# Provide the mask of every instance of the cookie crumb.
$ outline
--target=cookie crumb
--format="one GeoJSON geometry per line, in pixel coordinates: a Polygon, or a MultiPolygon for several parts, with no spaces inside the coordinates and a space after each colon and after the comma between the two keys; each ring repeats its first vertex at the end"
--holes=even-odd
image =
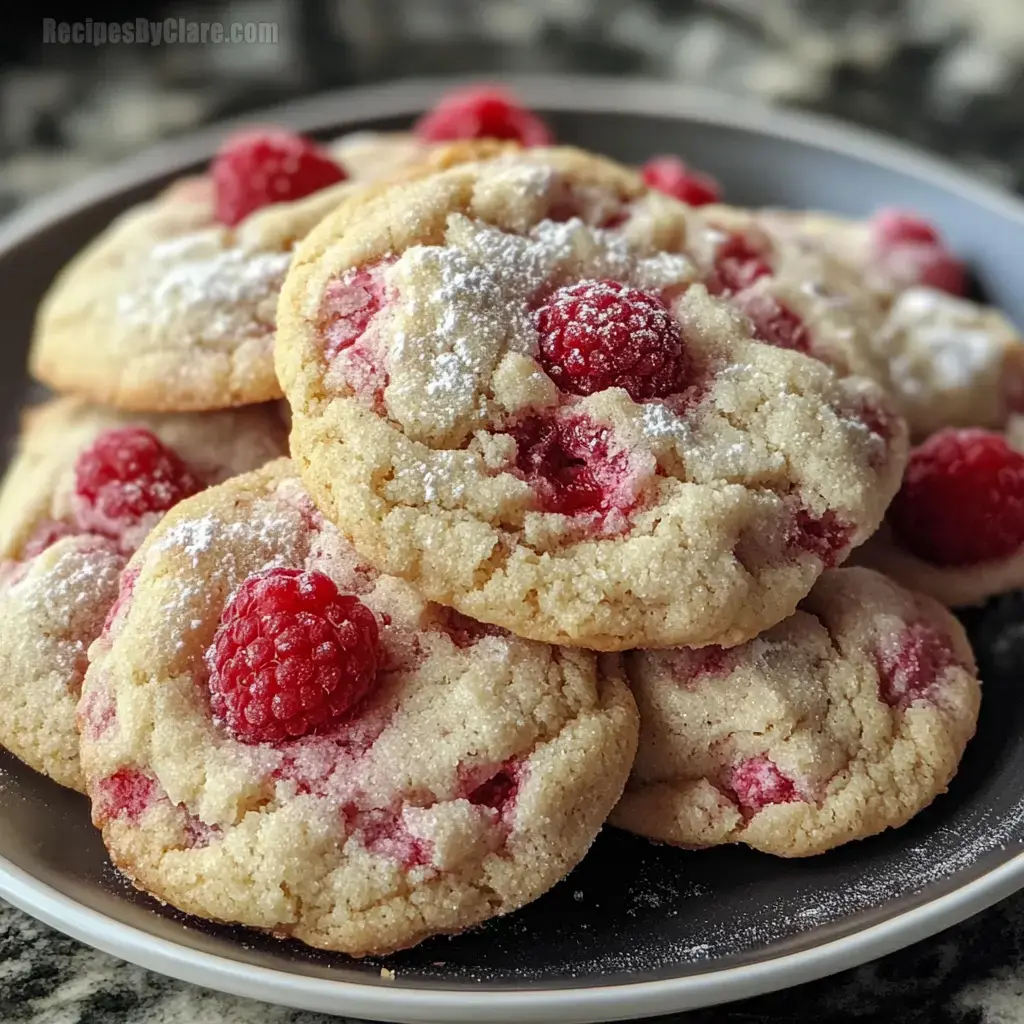
{"type": "Polygon", "coordinates": [[[380,970],[380,975],[383,980],[394,981],[396,976],[395,971],[382,967],[380,970]]]}

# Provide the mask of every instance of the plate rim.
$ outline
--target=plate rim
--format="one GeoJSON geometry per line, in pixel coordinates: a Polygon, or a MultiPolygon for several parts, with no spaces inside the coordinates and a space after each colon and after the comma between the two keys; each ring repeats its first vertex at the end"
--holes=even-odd
{"type": "MultiPolygon", "coordinates": [[[[962,886],[889,919],[804,950],[765,958],[759,962],[676,978],[602,986],[489,990],[420,988],[401,979],[346,981],[297,975],[281,969],[252,965],[181,945],[90,909],[0,855],[0,896],[23,911],[82,942],[150,970],[221,991],[302,1009],[385,1020],[475,1022],[480,1020],[588,1022],[686,1010],[778,990],[850,968],[937,933],[1024,887],[1024,853],[1020,853],[962,886]]],[[[1024,229],[1024,203],[1006,191],[982,181],[944,161],[881,134],[818,115],[780,109],[720,92],[651,80],[566,75],[503,75],[498,79],[541,110],[666,116],[713,124],[822,149],[916,177],[987,208],[1024,229]]],[[[34,200],[0,224],[0,257],[56,222],[131,188],[184,169],[210,155],[225,132],[257,119],[248,114],[162,143],[45,198],[34,200]]],[[[380,85],[333,91],[271,107],[257,116],[260,121],[280,120],[303,129],[415,114],[443,91],[481,76],[405,79],[380,85]]]]}

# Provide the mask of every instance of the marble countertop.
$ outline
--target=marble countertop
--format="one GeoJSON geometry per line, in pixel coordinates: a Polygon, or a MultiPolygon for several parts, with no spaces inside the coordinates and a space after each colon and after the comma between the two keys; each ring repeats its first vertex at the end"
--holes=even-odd
{"type": "MultiPolygon", "coordinates": [[[[284,0],[237,0],[222,19],[279,22],[279,45],[238,51],[200,47],[68,49],[28,46],[22,60],[0,70],[0,213],[165,136],[217,118],[325,88],[405,74],[563,70],[655,76],[765,97],[854,120],[939,152],[1005,187],[1024,191],[1024,23],[1019,0],[438,0],[318,0],[301,6],[284,0]]],[[[1024,900],[1024,893],[930,940],[853,971],[784,993],[686,1015],[687,1023],[831,1021],[835,1024],[1009,1024],[1024,1020],[1024,900]]],[[[326,1024],[334,1018],[271,1007],[178,983],[95,952],[0,902],[0,1022],[16,1024],[326,1024]]]]}

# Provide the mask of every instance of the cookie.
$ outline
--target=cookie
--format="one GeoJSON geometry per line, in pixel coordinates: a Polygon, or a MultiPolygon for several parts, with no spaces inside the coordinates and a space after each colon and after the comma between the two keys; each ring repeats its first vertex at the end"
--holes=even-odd
{"type": "Polygon", "coordinates": [[[130,564],[118,612],[93,648],[81,706],[82,754],[95,821],[115,863],[135,884],[188,913],[257,928],[348,954],[387,953],[439,933],[457,932],[537,898],[580,861],[623,789],[635,751],[637,710],[614,657],[599,669],[596,655],[526,642],[425,601],[406,583],[373,571],[316,511],[289,461],[282,460],[184,502],[152,533],[130,564]]]}
{"type": "Polygon", "coordinates": [[[118,593],[118,578],[127,556],[174,499],[278,457],[286,447],[283,427],[275,406],[199,415],[130,417],[65,397],[50,402],[28,413],[19,447],[0,490],[0,743],[27,764],[65,786],[83,791],[74,718],[89,645],[98,635],[118,593]]]}
{"type": "Polygon", "coordinates": [[[878,211],[866,220],[855,220],[828,213],[810,211],[764,210],[759,215],[766,229],[774,236],[824,252],[850,267],[879,296],[889,301],[907,287],[922,286],[938,289],[953,295],[963,295],[967,285],[966,267],[949,248],[935,225],[910,211],[888,208],[878,211]]]}
{"type": "MultiPolygon", "coordinates": [[[[841,373],[867,376],[885,389],[918,440],[944,427],[977,426],[1000,429],[1024,398],[1024,339],[1000,312],[935,288],[915,285],[895,291],[872,285],[869,271],[851,258],[843,232],[854,232],[854,224],[836,228],[840,238],[831,245],[816,236],[828,239],[830,219],[811,214],[806,233],[776,231],[774,214],[708,205],[695,218],[708,226],[694,237],[703,243],[696,249],[709,286],[728,296],[752,318],[759,338],[803,351],[827,362],[841,373]]],[[[855,229],[867,237],[870,229],[867,221],[855,229]]]]}
{"type": "Polygon", "coordinates": [[[420,587],[429,598],[530,639],[599,649],[742,642],[791,613],[825,567],[839,562],[875,529],[899,481],[906,449],[905,427],[875,385],[839,377],[819,361],[756,341],[748,319],[702,286],[686,245],[692,209],[647,188],[633,171],[579,151],[536,149],[485,163],[464,165],[362,202],[351,201],[319,225],[298,252],[279,303],[278,372],[293,412],[292,451],[314,500],[371,563],[420,587]]]}
{"type": "Polygon", "coordinates": [[[877,568],[907,586],[917,589],[952,607],[979,604],[993,596],[1024,586],[1024,458],[1019,418],[1015,417],[1007,434],[977,429],[949,429],[936,433],[912,451],[903,482],[881,529],[856,556],[859,563],[877,568]]]}
{"type": "MultiPolygon", "coordinates": [[[[30,356],[32,375],[55,389],[128,410],[157,411],[204,411],[261,402],[281,397],[272,358],[277,297],[296,243],[328,212],[360,187],[322,153],[311,181],[294,186],[301,192],[335,173],[337,181],[290,201],[266,202],[266,197],[242,197],[242,207],[230,206],[258,172],[248,164],[234,172],[238,181],[218,191],[215,181],[220,164],[215,162],[212,174],[184,179],[155,199],[125,212],[68,264],[51,287],[39,310],[30,356]],[[244,211],[257,200],[265,203],[236,222],[221,209],[244,211]]],[[[429,169],[500,148],[496,143],[467,143],[434,149],[423,155],[429,169]]],[[[408,150],[389,168],[390,147],[354,162],[359,173],[413,175],[408,150]]],[[[270,159],[258,153],[247,160],[270,159]]]]}
{"type": "Polygon", "coordinates": [[[935,602],[866,569],[852,568],[826,572],[794,615],[741,647],[640,651],[627,655],[627,670],[641,713],[641,739],[634,769],[611,823],[657,841],[698,848],[738,842],[781,857],[809,856],[902,825],[944,792],[976,727],[981,691],[970,646],[960,624],[935,602]]]}

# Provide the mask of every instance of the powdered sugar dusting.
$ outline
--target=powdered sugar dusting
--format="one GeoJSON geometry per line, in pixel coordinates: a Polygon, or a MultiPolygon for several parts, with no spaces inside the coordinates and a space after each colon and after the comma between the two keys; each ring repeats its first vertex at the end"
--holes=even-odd
{"type": "Polygon", "coordinates": [[[1012,326],[998,313],[929,288],[911,288],[901,294],[893,305],[882,340],[883,346],[890,350],[892,373],[895,386],[909,397],[930,393],[936,388],[949,391],[970,386],[980,380],[997,380],[1005,352],[1021,342],[1012,326]]]}
{"type": "Polygon", "coordinates": [[[446,246],[416,246],[408,249],[387,273],[388,285],[401,295],[383,329],[390,383],[384,395],[388,411],[412,438],[440,446],[460,443],[469,432],[486,423],[488,382],[502,356],[508,352],[534,356],[538,340],[530,317],[531,301],[541,288],[573,280],[612,279],[652,289],[692,279],[692,266],[685,257],[665,254],[647,258],[634,253],[621,233],[590,228],[577,218],[561,223],[541,221],[527,235],[514,235],[457,214],[449,217],[446,246]]]}
{"type": "Polygon", "coordinates": [[[264,328],[254,322],[253,307],[277,293],[291,261],[291,253],[248,251],[236,246],[225,247],[221,230],[211,229],[179,237],[154,246],[134,288],[118,297],[117,314],[127,320],[144,325],[175,323],[185,314],[206,318],[193,326],[205,341],[215,341],[232,335],[256,333],[264,328]]]}

